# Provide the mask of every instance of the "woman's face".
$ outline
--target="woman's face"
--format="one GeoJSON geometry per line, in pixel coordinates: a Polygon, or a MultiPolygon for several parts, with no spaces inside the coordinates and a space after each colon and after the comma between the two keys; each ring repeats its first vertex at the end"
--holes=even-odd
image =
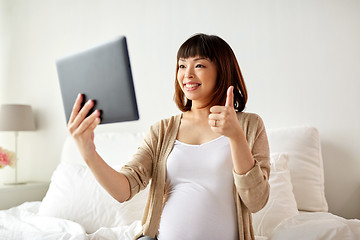
{"type": "Polygon", "coordinates": [[[184,59],[180,58],[178,63],[179,67],[177,75],[177,79],[180,86],[182,90],[187,98],[193,101],[192,106],[198,105],[201,106],[206,106],[211,100],[212,93],[215,91],[216,82],[217,78],[217,69],[216,65],[207,58],[197,57],[191,57],[184,59]]]}

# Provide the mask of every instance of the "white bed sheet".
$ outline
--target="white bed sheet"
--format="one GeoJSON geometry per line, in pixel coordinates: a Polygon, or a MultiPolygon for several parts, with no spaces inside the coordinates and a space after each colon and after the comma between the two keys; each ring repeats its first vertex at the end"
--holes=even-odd
{"type": "MultiPolygon", "coordinates": [[[[79,224],[75,222],[59,218],[43,216],[37,215],[41,202],[37,201],[38,202],[27,202],[11,209],[0,211],[0,239],[3,240],[60,240],[132,240],[135,235],[141,231],[141,221],[134,221],[131,225],[112,228],[101,228],[91,234],[87,234],[84,228],[79,224]]],[[[266,240],[269,238],[262,236],[256,236],[256,240],[266,240]]]]}
{"type": "MultiPolygon", "coordinates": [[[[91,234],[87,234],[84,228],[78,223],[64,219],[37,215],[41,202],[28,202],[10,209],[0,211],[0,240],[51,240],[55,239],[64,240],[130,240],[141,230],[141,225],[140,221],[134,221],[131,225],[109,228],[101,228],[91,234]]],[[[267,238],[263,236],[256,236],[256,240],[304,240],[356,240],[360,239],[360,220],[355,219],[349,220],[340,217],[326,212],[306,212],[282,221],[274,230],[271,237],[267,238]]]]}
{"type": "Polygon", "coordinates": [[[41,202],[28,202],[8,210],[4,210],[0,211],[0,239],[3,240],[55,240],[53,239],[62,240],[97,240],[101,239],[112,240],[132,240],[135,235],[141,230],[141,225],[140,221],[134,221],[131,225],[112,228],[101,228],[91,234],[87,234],[84,228],[79,224],[75,222],[63,219],[53,217],[41,216],[37,215],[41,202]]]}
{"type": "Polygon", "coordinates": [[[360,220],[354,219],[349,220],[335,215],[328,212],[300,212],[300,214],[296,216],[283,220],[273,231],[269,239],[270,240],[304,240],[302,239],[311,240],[360,240],[360,220]]]}

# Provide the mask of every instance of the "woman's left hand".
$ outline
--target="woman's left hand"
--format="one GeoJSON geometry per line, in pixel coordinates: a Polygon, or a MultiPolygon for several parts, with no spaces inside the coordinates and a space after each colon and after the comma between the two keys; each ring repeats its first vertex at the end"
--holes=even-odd
{"type": "Polygon", "coordinates": [[[210,108],[209,120],[209,124],[212,130],[217,133],[221,134],[230,138],[236,138],[242,130],[237,117],[234,107],[234,96],[233,91],[234,87],[230,86],[227,91],[227,96],[225,106],[214,106],[210,108]]]}

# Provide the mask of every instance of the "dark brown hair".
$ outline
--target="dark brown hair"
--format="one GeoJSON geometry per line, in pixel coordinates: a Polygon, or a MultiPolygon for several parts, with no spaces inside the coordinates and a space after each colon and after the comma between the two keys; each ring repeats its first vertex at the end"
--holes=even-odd
{"type": "Polygon", "coordinates": [[[224,40],[219,37],[214,35],[196,34],[184,42],[180,47],[178,51],[177,56],[175,83],[175,89],[174,100],[179,109],[184,112],[190,110],[192,105],[192,101],[186,98],[177,80],[177,76],[179,67],[178,63],[180,58],[185,58],[197,56],[207,58],[215,64],[217,68],[217,87],[208,106],[219,105],[225,105],[227,89],[231,86],[234,86],[234,106],[235,110],[240,112],[244,110],[247,100],[247,92],[244,80],[238,63],[234,53],[229,45],[224,40]]]}

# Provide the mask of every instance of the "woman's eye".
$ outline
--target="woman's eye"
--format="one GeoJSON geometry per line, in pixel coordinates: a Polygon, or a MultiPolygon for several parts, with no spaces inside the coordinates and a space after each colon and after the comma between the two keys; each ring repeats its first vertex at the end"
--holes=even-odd
{"type": "Polygon", "coordinates": [[[198,68],[202,68],[206,66],[199,64],[198,64],[195,66],[198,68]]]}
{"type": "Polygon", "coordinates": [[[179,65],[179,68],[185,68],[185,66],[183,65],[179,65]]]}

